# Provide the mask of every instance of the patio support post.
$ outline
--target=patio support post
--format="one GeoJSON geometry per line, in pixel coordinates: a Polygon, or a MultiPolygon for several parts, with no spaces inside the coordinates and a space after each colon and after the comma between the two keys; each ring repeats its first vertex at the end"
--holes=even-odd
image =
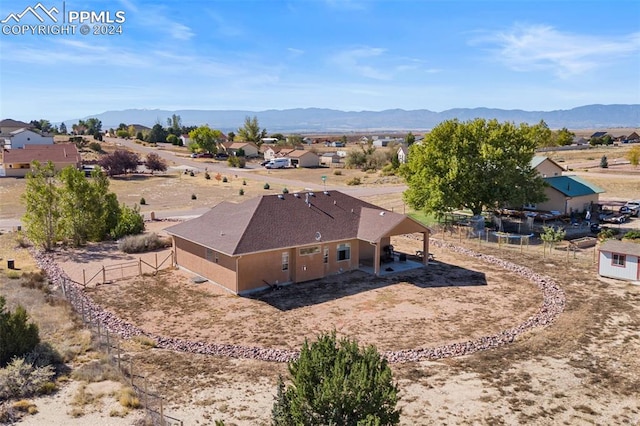
{"type": "Polygon", "coordinates": [[[428,265],[429,255],[429,239],[430,233],[428,232],[422,232],[423,238],[423,261],[424,265],[428,265]]]}
{"type": "Polygon", "coordinates": [[[379,240],[374,243],[373,243],[375,248],[374,261],[374,275],[379,277],[380,273],[380,259],[381,255],[380,250],[380,240],[379,240]]]}

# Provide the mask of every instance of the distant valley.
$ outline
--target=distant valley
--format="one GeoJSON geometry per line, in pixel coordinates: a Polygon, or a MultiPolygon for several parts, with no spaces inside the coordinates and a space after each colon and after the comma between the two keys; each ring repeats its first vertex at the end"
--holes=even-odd
{"type": "MultiPolygon", "coordinates": [[[[166,124],[166,119],[173,114],[180,115],[183,125],[201,125],[206,124],[223,131],[234,131],[242,125],[246,116],[257,116],[261,126],[271,132],[287,132],[310,133],[319,132],[340,133],[378,131],[428,130],[444,120],[456,118],[462,121],[478,118],[494,119],[518,123],[525,122],[533,124],[543,120],[552,128],[587,129],[625,127],[640,127],[640,105],[600,105],[596,104],[578,107],[569,110],[539,111],[510,110],[486,108],[459,108],[436,112],[424,109],[418,110],[393,109],[381,111],[345,111],[317,108],[303,108],[280,110],[251,111],[233,110],[162,110],[132,109],[117,111],[109,111],[85,117],[83,119],[94,117],[101,120],[103,129],[117,128],[120,123],[133,124],[140,124],[150,127],[157,123],[166,124]]],[[[78,121],[77,117],[66,121],[67,126],[78,121]]]]}

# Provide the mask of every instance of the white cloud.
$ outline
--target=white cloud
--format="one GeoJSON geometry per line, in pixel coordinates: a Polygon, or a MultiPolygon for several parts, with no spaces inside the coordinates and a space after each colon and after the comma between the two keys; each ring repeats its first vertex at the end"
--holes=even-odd
{"type": "Polygon", "coordinates": [[[289,47],[288,49],[287,47],[287,51],[294,56],[299,56],[304,54],[305,52],[305,51],[300,49],[294,48],[289,47]]]}
{"type": "Polygon", "coordinates": [[[340,52],[333,56],[332,61],[334,64],[352,73],[368,78],[380,80],[388,80],[392,78],[391,73],[377,68],[370,64],[372,58],[376,58],[380,57],[387,51],[383,48],[363,47],[340,52]],[[370,63],[365,63],[368,59],[370,63]]]}
{"type": "Polygon", "coordinates": [[[550,26],[542,25],[517,25],[510,29],[479,37],[471,41],[472,44],[491,44],[496,45],[492,52],[495,58],[514,70],[520,71],[549,70],[559,77],[564,78],[585,73],[596,68],[612,65],[617,59],[640,54],[640,33],[633,33],[625,36],[617,37],[595,36],[562,32],[550,26]]]}

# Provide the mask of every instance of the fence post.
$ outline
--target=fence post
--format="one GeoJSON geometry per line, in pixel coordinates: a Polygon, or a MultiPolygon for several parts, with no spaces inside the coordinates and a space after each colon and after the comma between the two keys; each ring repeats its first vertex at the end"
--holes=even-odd
{"type": "Polygon", "coordinates": [[[85,312],[85,308],[84,301],[83,299],[81,306],[82,317],[83,323],[86,323],[85,312]]]}
{"type": "Polygon", "coordinates": [[[103,284],[106,283],[106,271],[104,265],[102,266],[103,280],[103,284]]]}
{"type": "Polygon", "coordinates": [[[158,269],[158,256],[156,252],[155,255],[155,271],[157,275],[158,269]]]}
{"type": "Polygon", "coordinates": [[[145,407],[148,411],[149,408],[148,399],[148,385],[147,378],[145,375],[144,380],[144,385],[145,407]]]}
{"type": "Polygon", "coordinates": [[[139,276],[142,276],[142,260],[140,257],[138,263],[139,272],[139,276]]]}
{"type": "Polygon", "coordinates": [[[134,383],[133,366],[133,358],[131,355],[130,360],[130,379],[131,387],[133,388],[134,383]]]}
{"type": "Polygon", "coordinates": [[[83,269],[83,284],[86,288],[87,283],[86,285],[86,278],[85,269],[83,269]]]}
{"type": "Polygon", "coordinates": [[[161,420],[160,422],[161,426],[165,426],[165,422],[163,408],[163,399],[161,395],[160,397],[160,414],[161,420]]]}

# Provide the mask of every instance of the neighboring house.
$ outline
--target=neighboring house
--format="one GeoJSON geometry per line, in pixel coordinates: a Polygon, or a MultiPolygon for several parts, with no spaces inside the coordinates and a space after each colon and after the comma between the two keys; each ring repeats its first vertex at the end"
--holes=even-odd
{"type": "MultiPolygon", "coordinates": [[[[172,236],[175,265],[200,275],[236,294],[245,294],[279,284],[296,283],[317,279],[371,265],[375,275],[380,275],[380,263],[386,247],[390,245],[391,236],[421,232],[423,240],[423,253],[428,253],[430,230],[410,217],[389,211],[337,191],[259,196],[239,204],[222,202],[200,217],[167,228],[166,232],[172,236]]],[[[428,256],[424,256],[423,263],[428,264],[428,256]]]]}
{"type": "Polygon", "coordinates": [[[330,167],[335,167],[336,165],[341,163],[341,158],[337,153],[333,152],[328,152],[330,153],[324,153],[320,158],[320,164],[321,166],[330,167]]]}
{"type": "Polygon", "coordinates": [[[408,159],[409,148],[405,145],[404,144],[399,146],[397,151],[398,161],[401,163],[399,164],[403,164],[407,163],[408,159]]]}
{"type": "Polygon", "coordinates": [[[589,140],[583,137],[575,136],[573,139],[572,145],[580,146],[587,145],[589,144],[589,140]]]}
{"type": "Polygon", "coordinates": [[[579,177],[570,175],[564,176],[562,175],[564,168],[552,160],[547,157],[541,156],[535,156],[531,161],[531,166],[540,174],[547,185],[544,192],[548,200],[541,203],[525,205],[524,208],[533,210],[556,211],[567,215],[573,212],[582,212],[586,210],[591,210],[593,205],[598,204],[599,200],[599,194],[604,192],[604,190],[594,185],[579,177]]]}
{"type": "Polygon", "coordinates": [[[318,155],[310,151],[302,150],[293,150],[286,155],[286,157],[291,159],[291,164],[296,167],[308,168],[315,167],[319,167],[319,159],[318,155]]]}
{"type": "Polygon", "coordinates": [[[227,142],[223,144],[225,148],[227,154],[232,155],[236,155],[241,149],[244,153],[244,157],[257,157],[259,154],[259,150],[258,146],[251,142],[227,142]]]}
{"type": "Polygon", "coordinates": [[[608,240],[600,245],[599,249],[598,272],[600,276],[640,282],[640,244],[633,242],[627,242],[615,240],[608,240]]]}
{"type": "Polygon", "coordinates": [[[0,121],[0,134],[5,135],[9,134],[14,131],[21,129],[32,129],[35,127],[31,124],[16,120],[10,119],[4,119],[0,121]]]}
{"type": "Polygon", "coordinates": [[[191,140],[188,134],[183,134],[178,138],[182,141],[182,145],[186,147],[191,141],[191,140]]]}
{"type": "Polygon", "coordinates": [[[631,134],[627,136],[626,141],[628,143],[633,143],[640,142],[640,137],[637,132],[632,132],[631,134]]]}
{"type": "Polygon", "coordinates": [[[263,151],[264,160],[269,160],[285,156],[294,150],[296,148],[280,146],[276,145],[272,146],[267,146],[263,144],[264,149],[261,147],[263,151]]]}
{"type": "Polygon", "coordinates": [[[608,132],[604,131],[598,131],[600,132],[596,132],[589,137],[591,138],[601,138],[608,134],[608,132]]]}
{"type": "Polygon", "coordinates": [[[396,138],[386,137],[382,137],[384,138],[374,138],[373,142],[373,146],[378,147],[385,147],[387,146],[391,143],[397,143],[402,142],[402,139],[396,138]]]}
{"type": "Polygon", "coordinates": [[[31,164],[34,160],[46,165],[47,161],[52,161],[57,171],[70,165],[77,168],[81,168],[81,157],[77,149],[75,144],[57,144],[55,145],[26,145],[23,149],[3,150],[0,166],[0,176],[13,177],[24,177],[30,170],[31,164]]]}
{"type": "Polygon", "coordinates": [[[548,184],[545,193],[548,200],[533,206],[536,210],[557,211],[567,215],[573,212],[583,212],[587,210],[591,210],[593,206],[599,203],[599,194],[606,191],[592,184],[577,176],[555,176],[542,179],[548,184]]]}
{"type": "Polygon", "coordinates": [[[42,134],[27,128],[20,128],[22,129],[15,130],[7,134],[0,135],[0,139],[4,139],[4,148],[13,150],[22,148],[26,145],[53,145],[54,141],[53,135],[47,134],[42,134]]]}
{"type": "Polygon", "coordinates": [[[543,178],[555,176],[561,176],[564,169],[563,167],[551,159],[547,157],[543,156],[534,156],[530,163],[532,168],[537,170],[537,171],[543,178]]]}

